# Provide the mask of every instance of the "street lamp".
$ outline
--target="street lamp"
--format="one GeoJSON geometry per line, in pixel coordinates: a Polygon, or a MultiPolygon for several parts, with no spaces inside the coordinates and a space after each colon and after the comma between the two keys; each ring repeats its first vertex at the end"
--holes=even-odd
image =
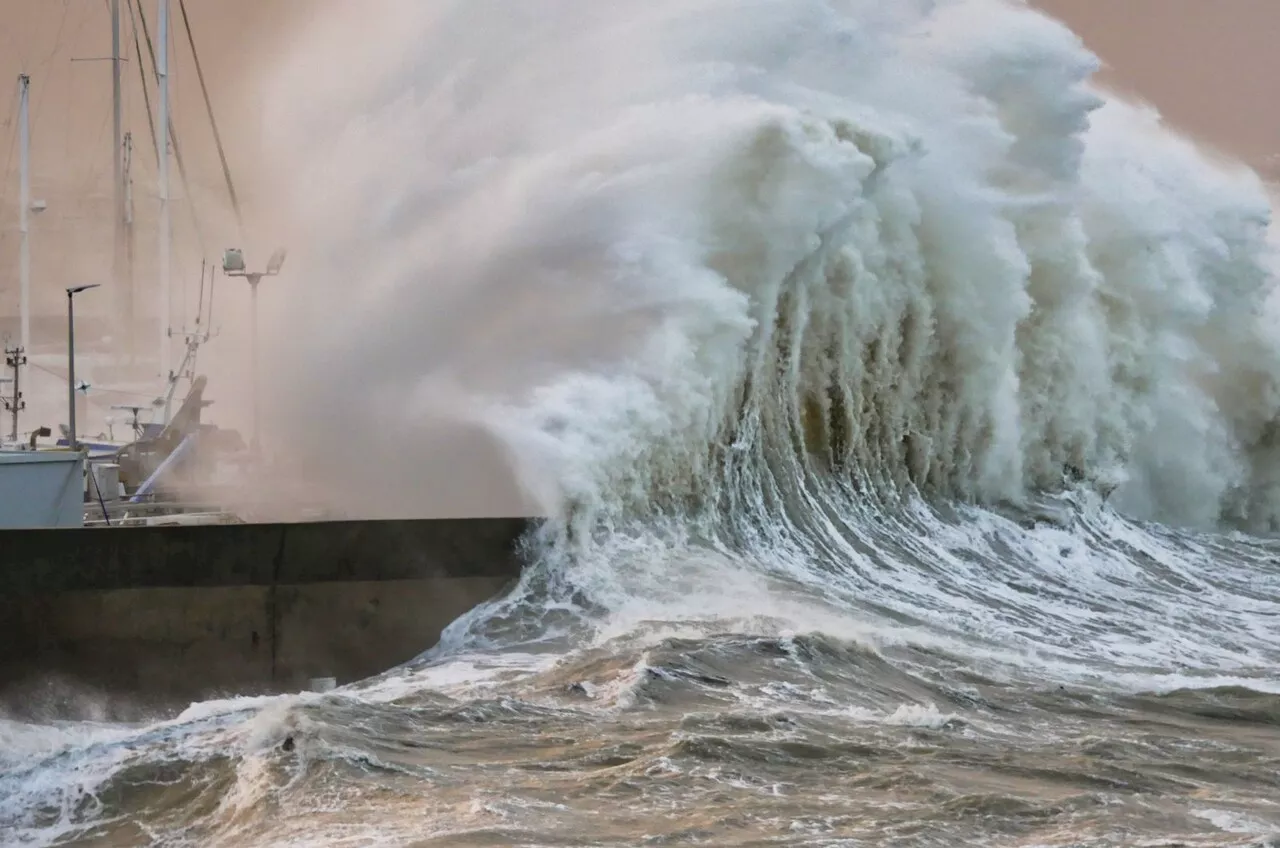
{"type": "Polygon", "coordinates": [[[232,248],[225,251],[223,259],[223,271],[226,276],[246,278],[251,288],[251,365],[252,421],[251,452],[256,456],[260,450],[259,403],[258,326],[257,303],[257,293],[258,285],[263,277],[278,275],[288,253],[282,248],[276,250],[268,260],[265,271],[259,272],[248,271],[241,249],[232,248]]]}
{"type": "Polygon", "coordinates": [[[76,402],[75,395],[77,386],[75,378],[74,306],[74,295],[92,289],[100,287],[100,283],[84,285],[66,288],[68,303],[67,307],[68,319],[68,375],[69,397],[69,426],[68,441],[70,450],[77,451],[78,447],[76,420],[76,402]]]}

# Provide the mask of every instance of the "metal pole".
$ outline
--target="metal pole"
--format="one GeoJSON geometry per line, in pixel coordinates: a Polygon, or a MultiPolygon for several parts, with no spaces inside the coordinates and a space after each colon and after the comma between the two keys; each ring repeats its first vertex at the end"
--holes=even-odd
{"type": "Polygon", "coordinates": [[[66,289],[68,300],[67,308],[68,322],[68,374],[69,396],[69,431],[68,442],[70,450],[78,450],[78,444],[76,422],[76,398],[74,320],[74,295],[87,290],[98,288],[101,284],[90,284],[73,287],[66,289]]]}
{"type": "Polygon", "coordinates": [[[26,358],[22,349],[14,351],[12,363],[14,375],[13,380],[14,386],[12,407],[12,441],[17,442],[19,435],[19,415],[25,408],[25,403],[20,387],[20,382],[22,366],[26,364],[26,358]]]}
{"type": "Polygon", "coordinates": [[[256,458],[259,454],[260,446],[259,409],[258,312],[258,300],[257,293],[261,276],[250,276],[249,281],[251,285],[251,321],[252,419],[251,454],[256,458]]]}
{"type": "Polygon", "coordinates": [[[125,336],[126,343],[131,349],[134,330],[132,316],[132,292],[129,286],[124,285],[125,235],[124,149],[123,144],[121,22],[119,0],[111,0],[110,6],[112,41],[113,138],[112,143],[114,219],[113,240],[113,272],[112,279],[117,295],[117,315],[125,322],[121,329],[125,336]]]}
{"type": "Polygon", "coordinates": [[[20,230],[20,324],[21,346],[26,350],[31,350],[30,323],[30,246],[29,242],[30,226],[30,177],[29,76],[23,73],[19,76],[20,96],[20,196],[19,200],[20,208],[19,224],[20,230]]]}
{"type": "Polygon", "coordinates": [[[74,295],[73,291],[67,291],[68,302],[67,306],[68,322],[68,373],[69,395],[69,425],[68,444],[70,450],[76,451],[78,445],[76,433],[76,400],[74,323],[74,295]]]}
{"type": "Polygon", "coordinates": [[[159,240],[160,332],[160,360],[161,376],[168,378],[171,370],[169,332],[169,324],[171,315],[170,256],[171,224],[170,219],[169,172],[168,168],[170,108],[169,95],[169,0],[158,0],[157,67],[157,82],[159,90],[159,113],[155,128],[159,158],[158,178],[160,207],[159,240]]]}
{"type": "Polygon", "coordinates": [[[126,290],[127,313],[128,323],[126,327],[129,359],[131,364],[136,362],[137,352],[137,342],[136,337],[138,326],[134,271],[134,262],[135,240],[133,226],[132,162],[132,133],[125,133],[122,145],[123,205],[121,213],[123,223],[124,257],[124,269],[121,286],[126,290]]]}
{"type": "Polygon", "coordinates": [[[19,430],[19,414],[26,408],[20,386],[21,369],[26,363],[23,349],[19,347],[14,348],[5,348],[6,364],[13,372],[13,391],[11,399],[6,399],[4,405],[11,415],[11,441],[17,443],[19,430]]]}
{"type": "Polygon", "coordinates": [[[121,28],[119,0],[111,0],[110,11],[112,19],[113,117],[113,145],[112,150],[115,206],[118,220],[123,220],[123,187],[122,142],[123,125],[122,116],[122,77],[121,28]]]}

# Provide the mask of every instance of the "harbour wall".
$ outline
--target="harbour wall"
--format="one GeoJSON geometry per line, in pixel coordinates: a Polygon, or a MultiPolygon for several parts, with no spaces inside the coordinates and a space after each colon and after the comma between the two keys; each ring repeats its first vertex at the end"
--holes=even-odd
{"type": "Polygon", "coordinates": [[[179,705],[212,697],[296,690],[313,678],[334,677],[340,685],[375,674],[410,660],[436,643],[443,628],[460,615],[512,585],[521,572],[520,540],[532,525],[526,519],[451,519],[0,531],[0,707],[11,714],[66,713],[65,699],[127,703],[136,708],[179,705]]]}

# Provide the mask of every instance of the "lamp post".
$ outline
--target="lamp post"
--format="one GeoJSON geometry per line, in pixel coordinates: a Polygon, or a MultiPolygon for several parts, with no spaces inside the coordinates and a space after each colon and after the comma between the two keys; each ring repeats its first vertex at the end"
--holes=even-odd
{"type": "Polygon", "coordinates": [[[252,428],[251,437],[251,452],[256,458],[260,449],[259,397],[258,331],[257,296],[258,285],[263,277],[278,275],[287,255],[285,249],[277,249],[269,258],[265,272],[249,272],[241,250],[233,248],[224,251],[223,266],[224,275],[232,277],[243,277],[249,282],[251,293],[251,337],[250,341],[251,377],[252,428]]]}
{"type": "Polygon", "coordinates": [[[76,390],[75,369],[74,312],[74,295],[97,287],[101,284],[89,284],[66,288],[68,302],[67,306],[68,320],[68,373],[69,395],[69,427],[68,442],[70,451],[78,451],[78,445],[76,423],[76,409],[75,394],[76,390]]]}

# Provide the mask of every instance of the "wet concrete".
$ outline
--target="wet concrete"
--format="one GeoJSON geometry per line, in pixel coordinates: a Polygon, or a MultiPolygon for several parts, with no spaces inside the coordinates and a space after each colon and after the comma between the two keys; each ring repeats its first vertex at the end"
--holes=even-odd
{"type": "Polygon", "coordinates": [[[66,694],[144,704],[174,704],[208,697],[298,689],[314,677],[335,677],[340,684],[375,674],[411,659],[434,644],[447,623],[517,580],[520,570],[519,541],[531,524],[523,519],[457,519],[65,530],[7,531],[0,533],[0,704],[10,712],[64,711],[66,694]]]}

